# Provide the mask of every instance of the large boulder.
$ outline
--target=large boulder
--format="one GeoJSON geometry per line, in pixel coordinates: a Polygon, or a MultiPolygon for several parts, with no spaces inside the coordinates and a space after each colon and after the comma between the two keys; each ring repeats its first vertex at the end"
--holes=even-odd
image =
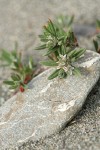
{"type": "Polygon", "coordinates": [[[18,146],[27,141],[30,139],[34,141],[35,141],[55,133],[61,131],[66,125],[75,115],[82,107],[85,101],[87,96],[91,90],[98,80],[100,75],[100,55],[92,51],[87,50],[84,56],[85,57],[80,58],[80,59],[77,64],[80,68],[81,72],[81,76],[70,76],[66,79],[57,79],[57,78],[51,81],[47,80],[47,78],[50,74],[52,72],[52,68],[44,72],[32,80],[29,85],[29,89],[27,90],[23,93],[19,93],[17,94],[6,102],[5,103],[0,109],[0,150],[3,150],[7,148],[11,148],[17,146],[18,146]]]}

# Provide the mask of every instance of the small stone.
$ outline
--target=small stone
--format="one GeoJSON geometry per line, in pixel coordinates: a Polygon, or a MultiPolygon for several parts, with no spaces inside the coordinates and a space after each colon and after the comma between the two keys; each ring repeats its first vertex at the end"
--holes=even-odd
{"type": "Polygon", "coordinates": [[[98,80],[100,76],[100,55],[95,52],[87,50],[85,54],[76,64],[80,67],[81,73],[82,75],[78,77],[79,76],[69,76],[65,79],[61,79],[47,80],[47,78],[51,73],[54,69],[50,69],[44,72],[32,80],[29,85],[29,89],[24,92],[25,93],[20,93],[20,92],[13,97],[7,101],[5,103],[0,109],[0,150],[5,150],[3,149],[15,147],[21,145],[29,140],[37,141],[38,140],[45,137],[58,132],[62,130],[66,125],[75,115],[82,107],[85,101],[87,96],[98,80]]]}

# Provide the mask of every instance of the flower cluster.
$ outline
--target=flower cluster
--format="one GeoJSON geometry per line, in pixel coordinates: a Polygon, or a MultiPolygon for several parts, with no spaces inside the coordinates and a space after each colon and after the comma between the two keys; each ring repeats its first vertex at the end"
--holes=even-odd
{"type": "Polygon", "coordinates": [[[63,72],[69,72],[70,75],[72,75],[72,70],[75,68],[73,66],[68,63],[68,61],[69,63],[68,58],[66,54],[65,55],[61,55],[61,53],[58,59],[60,60],[56,63],[58,64],[57,69],[61,69],[65,71],[63,72]]]}

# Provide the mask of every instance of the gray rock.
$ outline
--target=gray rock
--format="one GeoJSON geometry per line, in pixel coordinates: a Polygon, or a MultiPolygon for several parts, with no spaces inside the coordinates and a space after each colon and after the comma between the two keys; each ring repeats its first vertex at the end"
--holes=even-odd
{"type": "Polygon", "coordinates": [[[21,145],[23,143],[29,140],[29,139],[35,141],[55,133],[61,131],[66,125],[75,115],[81,108],[83,105],[88,94],[91,90],[99,78],[100,74],[100,55],[94,52],[88,50],[85,54],[85,56],[80,59],[77,65],[81,66],[81,71],[82,75],[80,77],[74,76],[70,76],[66,79],[55,79],[51,81],[47,80],[47,76],[51,73],[52,69],[50,69],[44,72],[37,77],[33,79],[29,85],[30,90],[29,88],[25,93],[19,93],[7,101],[0,109],[0,149],[2,150],[6,148],[10,148],[21,145]]]}

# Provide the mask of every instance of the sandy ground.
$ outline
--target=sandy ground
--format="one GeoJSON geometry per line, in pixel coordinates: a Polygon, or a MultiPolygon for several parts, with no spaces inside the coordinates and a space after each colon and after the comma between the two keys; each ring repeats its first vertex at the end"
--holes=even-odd
{"type": "MultiPolygon", "coordinates": [[[[18,42],[19,48],[26,55],[32,54],[36,61],[42,60],[43,56],[42,57],[42,52],[38,52],[33,49],[39,44],[38,36],[41,32],[41,28],[48,18],[54,19],[56,15],[62,14],[75,15],[75,23],[78,24],[93,26],[96,18],[100,19],[100,0],[83,0],[85,1],[79,0],[8,0],[0,0],[0,50],[1,48],[12,50],[14,47],[15,42],[18,42]]],[[[83,108],[73,121],[73,124],[69,124],[61,133],[57,134],[34,143],[31,140],[19,148],[16,148],[16,150],[54,150],[99,150],[100,148],[100,91],[100,80],[88,97],[86,102],[83,108]]],[[[6,100],[9,94],[8,90],[2,83],[3,78],[8,78],[8,70],[4,69],[5,68],[0,68],[0,98],[1,104],[6,100]]],[[[94,49],[90,38],[86,37],[79,36],[79,40],[81,45],[90,49],[94,49]]],[[[81,29],[79,26],[80,32],[81,34],[81,29]]]]}

